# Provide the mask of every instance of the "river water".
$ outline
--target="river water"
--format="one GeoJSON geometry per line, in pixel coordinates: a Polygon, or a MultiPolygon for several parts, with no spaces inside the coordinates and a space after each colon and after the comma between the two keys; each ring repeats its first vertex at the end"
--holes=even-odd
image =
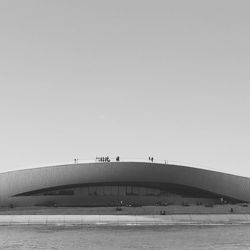
{"type": "Polygon", "coordinates": [[[70,226],[20,226],[0,226],[0,249],[15,250],[26,249],[54,249],[70,250],[87,249],[177,249],[181,249],[185,250],[194,249],[222,249],[226,250],[235,249],[250,249],[250,225],[236,225],[214,226],[147,226],[86,226],[82,227],[70,226]]]}

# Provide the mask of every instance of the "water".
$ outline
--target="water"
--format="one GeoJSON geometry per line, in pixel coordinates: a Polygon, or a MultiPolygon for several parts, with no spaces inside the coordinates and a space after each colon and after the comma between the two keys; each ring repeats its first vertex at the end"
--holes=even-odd
{"type": "Polygon", "coordinates": [[[0,227],[0,249],[14,250],[29,249],[54,249],[67,250],[90,249],[180,249],[186,250],[195,249],[222,249],[226,250],[235,249],[250,249],[250,225],[226,225],[224,226],[158,226],[160,227],[153,226],[149,227],[137,226],[91,226],[87,227],[63,226],[4,226],[0,227]]]}

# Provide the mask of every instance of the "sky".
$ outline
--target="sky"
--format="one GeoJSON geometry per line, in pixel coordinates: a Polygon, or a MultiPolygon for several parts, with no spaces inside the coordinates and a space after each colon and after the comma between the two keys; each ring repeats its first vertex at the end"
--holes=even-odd
{"type": "Polygon", "coordinates": [[[213,0],[189,0],[161,1],[135,0],[121,1],[35,0],[1,0],[0,6],[0,172],[18,169],[72,162],[75,157],[81,160],[95,159],[96,156],[119,156],[123,159],[147,159],[151,155],[156,159],[246,176],[250,177],[250,30],[249,1],[213,0]]]}

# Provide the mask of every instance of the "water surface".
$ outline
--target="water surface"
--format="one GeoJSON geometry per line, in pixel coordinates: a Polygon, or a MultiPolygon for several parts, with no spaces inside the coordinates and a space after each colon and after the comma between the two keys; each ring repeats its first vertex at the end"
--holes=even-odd
{"type": "Polygon", "coordinates": [[[250,225],[237,225],[215,226],[125,226],[86,226],[82,227],[70,226],[23,226],[4,226],[0,227],[0,249],[12,249],[10,250],[21,249],[54,249],[70,250],[85,249],[184,249],[223,249],[227,250],[234,249],[250,249],[250,225]]]}

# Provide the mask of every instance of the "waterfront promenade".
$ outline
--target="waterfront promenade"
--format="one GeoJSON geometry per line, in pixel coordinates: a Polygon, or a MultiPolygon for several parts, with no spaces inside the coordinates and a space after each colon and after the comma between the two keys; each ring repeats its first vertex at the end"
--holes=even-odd
{"type": "Polygon", "coordinates": [[[209,225],[232,224],[250,224],[250,207],[237,204],[232,205],[226,204],[228,205],[214,205],[213,207],[199,206],[195,205],[186,207],[178,205],[160,206],[126,207],[122,207],[117,210],[116,207],[27,207],[5,208],[0,208],[0,225],[36,225],[34,224],[43,225],[116,225],[168,225],[209,225]],[[164,211],[164,215],[160,213],[164,211]],[[233,214],[231,211],[233,208],[233,214]]]}
{"type": "Polygon", "coordinates": [[[165,211],[166,215],[185,214],[232,214],[231,209],[233,209],[233,214],[250,214],[250,206],[246,205],[247,206],[242,206],[242,204],[228,204],[220,205],[216,204],[211,207],[208,207],[204,205],[194,205],[186,206],[178,205],[156,206],[143,206],[133,207],[123,206],[118,209],[115,207],[42,207],[38,206],[32,207],[16,207],[12,208],[6,207],[0,207],[0,215],[160,215],[161,211],[165,211]]]}
{"type": "Polygon", "coordinates": [[[244,224],[250,224],[250,214],[202,214],[198,215],[193,214],[179,215],[181,214],[177,215],[0,215],[0,226],[25,225],[60,225],[64,226],[71,225],[93,225],[124,226],[135,225],[139,226],[148,225],[152,226],[157,225],[218,225],[231,224],[235,225],[244,224]]]}

